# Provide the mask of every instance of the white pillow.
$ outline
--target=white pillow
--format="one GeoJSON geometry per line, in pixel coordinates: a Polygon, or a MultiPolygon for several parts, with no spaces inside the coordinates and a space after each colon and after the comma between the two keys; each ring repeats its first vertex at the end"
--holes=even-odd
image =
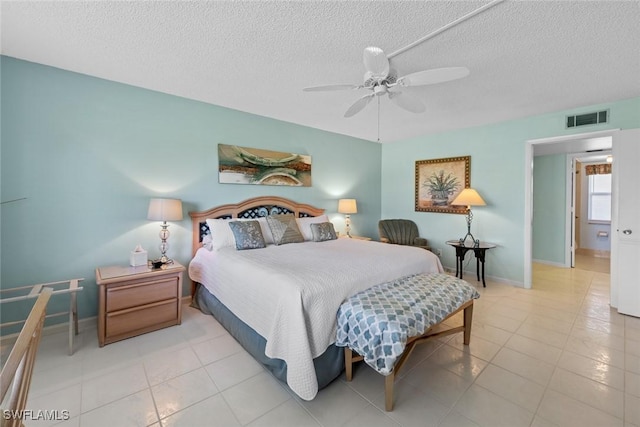
{"type": "Polygon", "coordinates": [[[236,245],[235,239],[232,231],[229,225],[229,222],[234,221],[250,221],[257,220],[259,224],[266,244],[274,244],[273,236],[266,221],[266,218],[262,217],[256,219],[246,218],[213,219],[205,219],[210,231],[211,239],[210,250],[218,250],[224,247],[235,247],[236,245]]]}
{"type": "Polygon", "coordinates": [[[329,222],[327,215],[322,215],[315,217],[309,217],[295,218],[299,229],[304,238],[305,241],[313,241],[313,236],[311,228],[311,224],[329,222]]]}
{"type": "Polygon", "coordinates": [[[210,251],[213,249],[212,246],[212,240],[210,232],[202,237],[202,246],[206,249],[210,251]]]}

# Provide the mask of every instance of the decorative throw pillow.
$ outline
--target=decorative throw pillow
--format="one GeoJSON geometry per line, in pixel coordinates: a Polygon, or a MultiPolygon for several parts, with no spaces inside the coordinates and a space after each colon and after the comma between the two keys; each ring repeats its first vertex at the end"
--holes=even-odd
{"type": "Polygon", "coordinates": [[[309,217],[295,218],[300,231],[305,241],[313,241],[314,239],[312,234],[310,224],[329,222],[327,215],[321,215],[316,217],[309,217]]]}
{"type": "MultiPolygon", "coordinates": [[[[229,219],[206,219],[210,237],[207,238],[207,242],[203,237],[203,246],[210,250],[214,250],[216,251],[224,247],[235,247],[235,239],[230,227],[228,226],[229,222],[236,221],[244,222],[249,221],[256,221],[255,219],[235,218],[229,219]]],[[[271,235],[271,232],[264,217],[257,218],[257,220],[260,225],[264,240],[266,244],[273,244],[273,239],[271,235]]]]}
{"type": "Polygon", "coordinates": [[[263,248],[266,246],[260,226],[258,221],[232,221],[228,223],[233,233],[235,240],[235,245],[237,250],[241,250],[263,248]]]}
{"type": "Polygon", "coordinates": [[[311,230],[313,235],[313,242],[320,242],[338,239],[333,225],[331,222],[325,222],[323,223],[315,223],[310,225],[311,230]]]}
{"type": "Polygon", "coordinates": [[[283,214],[281,215],[271,215],[267,216],[267,222],[272,233],[275,245],[280,245],[290,243],[299,243],[305,241],[298,227],[295,216],[292,214],[283,214]]]}

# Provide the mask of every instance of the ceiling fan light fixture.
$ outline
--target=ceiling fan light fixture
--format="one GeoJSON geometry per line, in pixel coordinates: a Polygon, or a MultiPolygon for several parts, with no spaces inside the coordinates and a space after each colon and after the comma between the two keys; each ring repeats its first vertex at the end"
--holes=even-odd
{"type": "Polygon", "coordinates": [[[387,86],[385,85],[377,85],[373,87],[374,94],[377,96],[381,96],[386,94],[388,93],[387,86]]]}

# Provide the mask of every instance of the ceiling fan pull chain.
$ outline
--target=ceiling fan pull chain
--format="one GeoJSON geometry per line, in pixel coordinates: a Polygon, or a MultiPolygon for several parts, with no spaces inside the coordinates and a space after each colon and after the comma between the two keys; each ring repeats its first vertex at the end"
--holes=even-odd
{"type": "Polygon", "coordinates": [[[380,143],[380,97],[377,97],[377,142],[380,143]]]}
{"type": "Polygon", "coordinates": [[[459,18],[435,31],[408,45],[388,55],[388,60],[412,48],[458,24],[480,13],[485,10],[494,6],[504,1],[505,0],[495,0],[459,18]]]}

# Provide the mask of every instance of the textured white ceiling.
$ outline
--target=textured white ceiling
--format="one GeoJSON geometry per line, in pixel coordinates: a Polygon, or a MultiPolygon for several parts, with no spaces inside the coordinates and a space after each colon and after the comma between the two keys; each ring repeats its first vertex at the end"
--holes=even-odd
{"type": "MultiPolygon", "coordinates": [[[[345,111],[364,91],[349,91],[314,93],[302,92],[303,87],[337,83],[361,84],[363,76],[362,50],[369,45],[380,46],[388,55],[489,2],[485,1],[197,1],[87,1],[1,1],[1,52],[5,55],[290,122],[375,141],[378,137],[376,106],[373,102],[354,118],[342,118],[345,111]]],[[[425,69],[460,65],[472,70],[467,78],[440,84],[409,89],[428,105],[425,114],[407,113],[385,98],[380,103],[380,141],[389,142],[441,131],[474,126],[580,106],[640,96],[640,1],[515,1],[507,0],[392,59],[392,65],[402,75],[425,69]]]]}

